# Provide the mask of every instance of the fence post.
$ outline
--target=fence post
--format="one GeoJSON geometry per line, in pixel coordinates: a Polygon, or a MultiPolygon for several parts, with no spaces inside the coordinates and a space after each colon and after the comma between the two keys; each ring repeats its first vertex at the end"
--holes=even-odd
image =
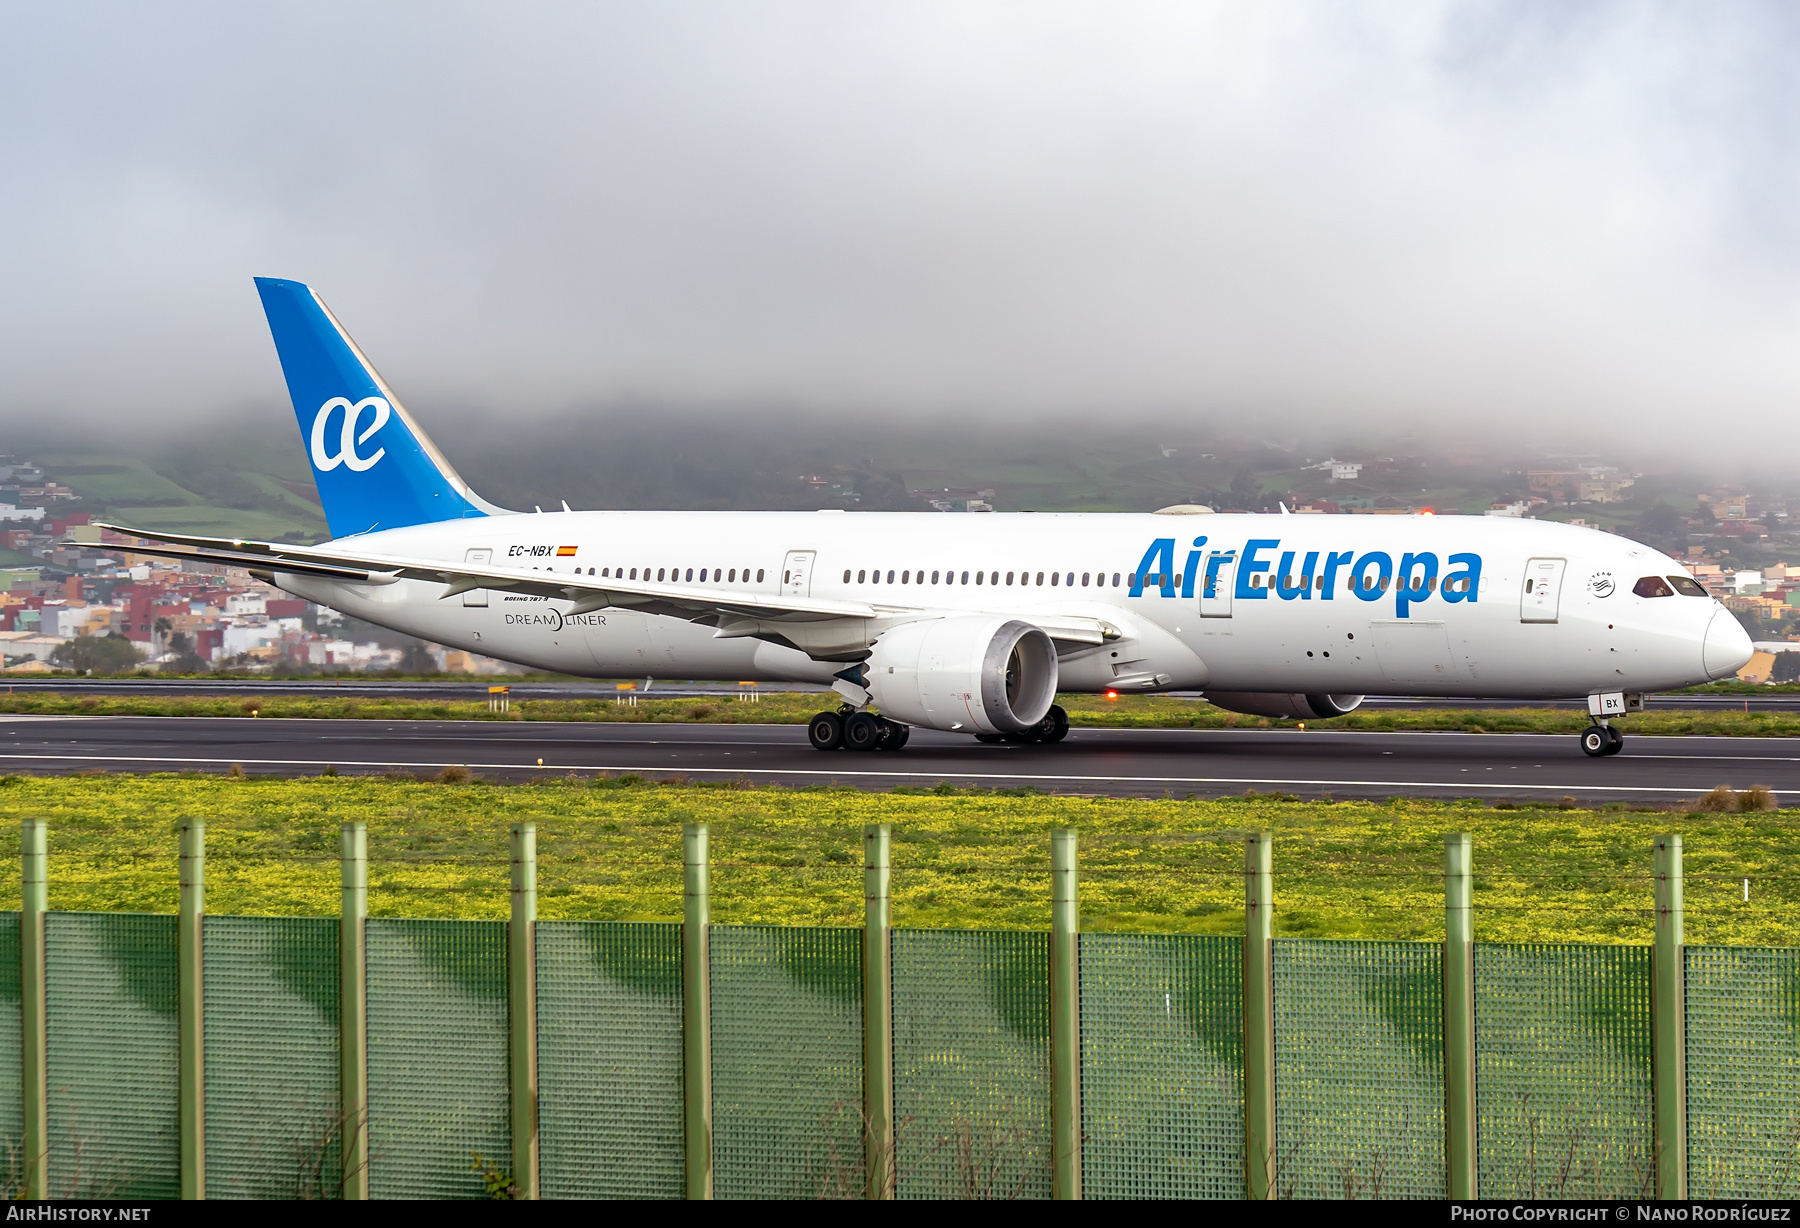
{"type": "Polygon", "coordinates": [[[342,824],[340,835],[341,883],[340,960],[340,1087],[342,1132],[341,1165],[343,1197],[347,1200],[366,1200],[369,1196],[369,1152],[368,1127],[366,931],[367,903],[367,824],[359,821],[342,824]]]}
{"type": "Polygon", "coordinates": [[[537,892],[536,826],[533,821],[511,824],[511,915],[509,923],[509,1007],[513,1181],[519,1199],[539,1198],[537,1027],[535,932],[537,892]]]}
{"type": "Polygon", "coordinates": [[[712,1199],[713,1193],[712,1120],[712,1086],[710,1056],[710,914],[708,892],[708,827],[704,823],[684,825],[684,922],[682,935],[684,1099],[686,1194],[687,1199],[712,1199]]]}
{"type": "Polygon", "coordinates": [[[1688,1198],[1682,861],[1681,836],[1672,834],[1655,838],[1655,915],[1652,999],[1652,1042],[1656,1196],[1660,1200],[1684,1200],[1688,1198]]]}
{"type": "Polygon", "coordinates": [[[1265,831],[1248,837],[1246,851],[1246,925],[1243,949],[1243,996],[1246,1186],[1248,1199],[1264,1200],[1276,1197],[1275,1085],[1273,1020],[1274,1002],[1272,943],[1272,833],[1265,831]]]}
{"type": "Polygon", "coordinates": [[[1050,973],[1051,1007],[1051,1071],[1053,1198],[1064,1200],[1081,1199],[1081,1084],[1080,1073],[1078,847],[1075,829],[1054,829],[1051,840],[1052,868],[1052,927],[1050,973]]]}
{"type": "Polygon", "coordinates": [[[204,1009],[202,929],[204,909],[204,824],[190,819],[179,826],[178,1007],[180,1189],[183,1200],[205,1199],[204,1052],[204,1009]]]}
{"type": "Polygon", "coordinates": [[[1445,837],[1445,938],[1442,963],[1443,1030],[1446,1126],[1447,1197],[1458,1200],[1471,1200],[1477,1197],[1473,942],[1472,911],[1472,847],[1469,833],[1451,833],[1445,837]]]}
{"type": "Polygon", "coordinates": [[[44,819],[23,819],[21,834],[22,903],[20,924],[21,980],[21,1040],[23,1111],[23,1196],[30,1200],[44,1200],[48,1195],[48,1108],[46,963],[47,863],[47,825],[44,819]]]}
{"type": "Polygon", "coordinates": [[[864,827],[865,875],[865,922],[863,944],[864,1062],[864,1107],[866,1181],[865,1198],[885,1201],[896,1196],[897,1162],[893,1115],[893,1096],[891,850],[891,826],[882,824],[864,827]]]}

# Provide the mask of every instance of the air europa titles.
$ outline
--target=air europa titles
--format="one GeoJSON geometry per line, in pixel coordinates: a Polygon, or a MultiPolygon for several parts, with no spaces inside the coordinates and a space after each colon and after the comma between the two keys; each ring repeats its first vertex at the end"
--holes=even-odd
{"type": "Polygon", "coordinates": [[[1129,596],[1141,597],[1147,587],[1158,590],[1160,597],[1194,598],[1197,584],[1203,599],[1267,600],[1272,592],[1281,600],[1335,600],[1341,581],[1355,598],[1369,603],[1393,599],[1396,616],[1407,617],[1411,607],[1436,597],[1447,603],[1478,601],[1483,559],[1476,553],[1454,553],[1445,558],[1441,576],[1439,555],[1429,551],[1402,553],[1397,561],[1386,551],[1282,551],[1280,539],[1249,539],[1241,549],[1205,549],[1207,536],[1196,537],[1180,571],[1174,566],[1175,539],[1154,539],[1133,575],[1129,596]],[[1229,594],[1219,590],[1229,584],[1229,594]]]}

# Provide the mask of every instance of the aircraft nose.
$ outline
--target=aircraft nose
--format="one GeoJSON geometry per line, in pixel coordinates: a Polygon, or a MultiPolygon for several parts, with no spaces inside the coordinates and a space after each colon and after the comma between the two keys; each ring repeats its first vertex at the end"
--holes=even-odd
{"type": "Polygon", "coordinates": [[[1754,652],[1752,641],[1737,619],[1723,609],[1716,611],[1707,629],[1703,646],[1703,666],[1708,679],[1719,679],[1732,675],[1749,662],[1754,652]]]}

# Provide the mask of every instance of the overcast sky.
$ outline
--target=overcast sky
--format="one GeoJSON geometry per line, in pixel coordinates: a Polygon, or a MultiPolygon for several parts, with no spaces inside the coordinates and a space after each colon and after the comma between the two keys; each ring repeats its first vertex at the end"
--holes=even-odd
{"type": "Polygon", "coordinates": [[[1793,442],[1800,387],[1799,8],[1778,4],[1288,4],[818,3],[83,5],[3,2],[0,24],[0,415],[90,412],[132,424],[286,401],[250,277],[280,275],[314,283],[416,413],[475,407],[506,414],[631,403],[834,408],[850,414],[1180,414],[1197,423],[1378,415],[1385,424],[1576,424],[1635,438],[1741,440],[1730,417],[1793,442]]]}

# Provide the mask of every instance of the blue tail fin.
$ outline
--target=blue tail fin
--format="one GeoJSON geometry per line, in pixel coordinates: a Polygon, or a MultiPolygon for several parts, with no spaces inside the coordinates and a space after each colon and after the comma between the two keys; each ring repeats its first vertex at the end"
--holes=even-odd
{"type": "Polygon", "coordinates": [[[329,310],[309,287],[294,281],[257,277],[256,281],[333,538],[426,523],[500,513],[499,509],[478,498],[408,414],[329,310]]]}

